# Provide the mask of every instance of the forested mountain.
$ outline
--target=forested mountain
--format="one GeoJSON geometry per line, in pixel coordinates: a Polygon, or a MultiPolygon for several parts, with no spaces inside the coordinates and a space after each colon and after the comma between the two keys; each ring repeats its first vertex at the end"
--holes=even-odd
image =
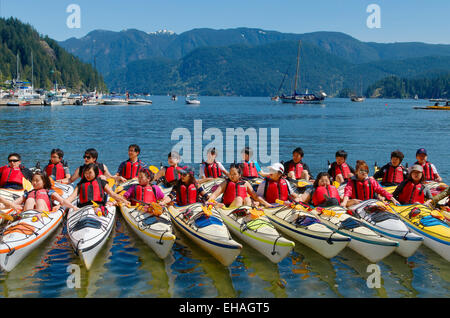
{"type": "MultiPolygon", "coordinates": [[[[233,45],[225,47],[208,47],[196,49],[179,60],[163,58],[155,58],[131,62],[126,67],[113,72],[105,78],[110,88],[115,91],[150,92],[154,94],[184,94],[188,92],[195,92],[205,95],[227,95],[266,96],[292,92],[295,73],[298,41],[282,41],[269,44],[256,46],[242,45],[233,45]]],[[[371,84],[388,76],[411,77],[418,76],[429,77],[435,72],[445,70],[450,71],[450,57],[428,57],[391,61],[381,61],[357,64],[352,63],[305,41],[301,43],[300,66],[300,83],[298,92],[323,90],[329,95],[336,95],[342,90],[364,91],[371,84]]]]}
{"type": "Polygon", "coordinates": [[[106,90],[106,86],[101,75],[89,64],[80,61],[80,59],[70,54],[55,41],[47,36],[40,35],[31,25],[22,23],[18,19],[12,18],[6,19],[0,18],[0,82],[3,83],[7,80],[15,79],[17,75],[16,67],[17,53],[19,57],[19,74],[21,80],[31,81],[32,77],[32,56],[33,54],[34,84],[34,88],[50,88],[56,79],[59,85],[63,84],[65,87],[80,91],[85,90],[106,90]]]}
{"type": "Polygon", "coordinates": [[[431,78],[402,78],[395,76],[391,76],[383,79],[369,86],[366,92],[366,95],[371,97],[394,98],[414,98],[417,93],[418,98],[443,98],[450,99],[450,71],[449,73],[437,75],[431,78]]]}
{"type": "Polygon", "coordinates": [[[281,41],[296,41],[301,40],[317,46],[326,52],[356,64],[384,60],[393,60],[431,56],[450,56],[450,45],[444,45],[420,43],[384,43],[362,42],[346,34],[338,32],[318,32],[299,34],[270,31],[260,29],[248,28],[220,29],[198,28],[178,34],[166,31],[148,33],[134,29],[130,29],[117,32],[96,30],[79,39],[71,38],[59,43],[70,52],[85,61],[93,64],[95,59],[97,68],[104,76],[113,71],[122,68],[132,61],[160,57],[179,60],[196,49],[204,47],[223,47],[238,44],[253,46],[259,46],[281,41]]]}

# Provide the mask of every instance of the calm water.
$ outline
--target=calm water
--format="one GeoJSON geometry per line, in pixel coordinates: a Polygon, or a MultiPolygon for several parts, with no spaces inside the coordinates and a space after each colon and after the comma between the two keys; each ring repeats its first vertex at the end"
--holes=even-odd
{"type": "MultiPolygon", "coordinates": [[[[305,152],[304,160],[310,167],[314,176],[319,172],[327,169],[327,160],[333,161],[336,150],[344,149],[349,153],[348,162],[354,166],[356,160],[363,159],[372,167],[375,161],[380,165],[390,161],[390,152],[398,148],[405,154],[404,163],[414,163],[416,148],[424,147],[446,183],[450,183],[450,129],[448,125],[450,112],[441,111],[413,110],[412,106],[427,105],[427,101],[399,100],[367,100],[363,103],[353,103],[345,99],[328,99],[324,105],[290,105],[272,102],[267,98],[217,97],[201,97],[201,106],[185,106],[183,97],[173,103],[168,96],[152,96],[153,106],[112,106],[0,107],[0,158],[4,165],[10,152],[21,153],[26,166],[34,166],[37,160],[44,164],[48,161],[50,149],[57,147],[63,149],[72,172],[83,162],[82,157],[85,149],[93,147],[99,151],[99,161],[105,163],[111,172],[115,173],[119,163],[127,158],[127,146],[135,142],[142,148],[141,159],[148,164],[158,165],[166,162],[168,151],[179,141],[171,141],[172,130],[186,127],[191,133],[192,142],[201,140],[201,134],[194,135],[194,120],[202,120],[202,132],[209,128],[217,128],[223,133],[225,146],[226,128],[267,128],[269,141],[271,136],[270,128],[279,128],[279,160],[289,160],[294,147],[301,146],[305,152]]],[[[348,248],[329,261],[299,243],[288,257],[276,265],[245,244],[241,254],[231,266],[224,267],[177,231],[177,240],[169,257],[162,261],[131,231],[118,212],[116,227],[105,248],[100,252],[92,269],[88,273],[73,252],[67,238],[65,226],[59,229],[10,273],[0,273],[0,294],[4,297],[450,297],[450,264],[425,246],[421,246],[415,255],[406,259],[394,253],[378,263],[382,276],[381,288],[370,289],[366,285],[368,261],[348,248]],[[71,264],[81,265],[81,288],[69,289],[66,283],[69,274],[66,268],[71,264]]],[[[203,147],[211,141],[204,139],[203,147]]]]}

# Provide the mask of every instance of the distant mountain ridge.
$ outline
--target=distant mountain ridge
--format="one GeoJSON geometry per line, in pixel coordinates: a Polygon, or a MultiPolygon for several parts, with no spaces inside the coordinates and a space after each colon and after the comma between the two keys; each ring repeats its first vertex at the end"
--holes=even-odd
{"type": "MultiPolygon", "coordinates": [[[[196,49],[179,60],[164,58],[153,58],[131,62],[125,67],[110,73],[105,79],[111,89],[116,91],[149,92],[156,94],[184,94],[188,92],[195,92],[205,95],[225,95],[266,96],[283,93],[287,94],[292,93],[298,45],[297,41],[282,41],[264,45],[254,46],[240,44],[223,47],[205,47],[196,49]]],[[[328,95],[336,96],[345,88],[359,92],[359,87],[363,91],[374,82],[389,76],[407,77],[432,77],[437,73],[450,70],[450,56],[424,57],[401,60],[388,60],[356,64],[350,62],[345,59],[332,54],[308,42],[303,42],[301,46],[300,77],[298,92],[324,90],[328,95]]]]}
{"type": "Polygon", "coordinates": [[[278,32],[254,28],[239,28],[218,30],[207,28],[198,28],[178,34],[172,33],[149,33],[134,29],[129,29],[118,32],[99,30],[92,31],[80,39],[72,38],[59,42],[61,46],[84,61],[94,64],[94,57],[97,69],[104,75],[123,67],[133,61],[157,57],[176,59],[182,58],[197,48],[206,47],[223,47],[236,44],[243,44],[253,46],[258,46],[281,41],[294,41],[301,40],[317,46],[327,52],[356,64],[384,60],[391,60],[432,56],[450,56],[450,45],[412,42],[398,43],[385,43],[363,42],[343,33],[324,31],[300,34],[278,32]]]}

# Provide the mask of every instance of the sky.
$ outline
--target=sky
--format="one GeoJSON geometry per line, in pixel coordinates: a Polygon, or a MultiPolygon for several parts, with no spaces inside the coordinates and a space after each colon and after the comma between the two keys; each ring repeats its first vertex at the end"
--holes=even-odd
{"type": "Polygon", "coordinates": [[[450,0],[313,0],[177,0],[11,0],[0,0],[0,17],[7,18],[12,16],[32,25],[40,33],[56,40],[61,41],[72,37],[81,38],[91,31],[98,29],[117,31],[133,28],[147,32],[165,29],[173,31],[178,34],[197,28],[226,29],[240,27],[258,28],[268,30],[297,34],[318,31],[336,31],[345,33],[365,42],[418,42],[450,44],[450,23],[449,25],[450,0]],[[66,12],[71,5],[77,5],[80,11],[79,19],[73,20],[75,11],[66,12]],[[368,10],[369,5],[377,5],[377,10],[368,10]],[[67,22],[68,18],[72,23],[70,28],[67,22]],[[79,21],[79,27],[73,23],[79,21]]]}

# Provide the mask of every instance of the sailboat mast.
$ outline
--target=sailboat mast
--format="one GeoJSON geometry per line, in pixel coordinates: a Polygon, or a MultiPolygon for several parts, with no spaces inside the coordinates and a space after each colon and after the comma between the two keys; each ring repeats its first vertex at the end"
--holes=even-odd
{"type": "Polygon", "coordinates": [[[19,81],[19,53],[17,53],[16,60],[16,80],[19,81]]]}
{"type": "Polygon", "coordinates": [[[295,80],[294,91],[294,95],[298,94],[296,93],[298,81],[299,67],[299,63],[300,47],[301,41],[299,41],[298,46],[297,63],[296,73],[295,80]]]}
{"type": "Polygon", "coordinates": [[[33,56],[33,52],[31,52],[32,69],[32,75],[31,73],[32,77],[31,83],[32,85],[32,92],[34,92],[34,65],[33,56]]]}

